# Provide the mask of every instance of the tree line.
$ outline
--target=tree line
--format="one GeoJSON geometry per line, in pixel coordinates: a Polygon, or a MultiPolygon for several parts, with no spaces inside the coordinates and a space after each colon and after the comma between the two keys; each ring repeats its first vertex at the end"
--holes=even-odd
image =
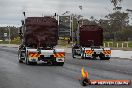
{"type": "Polygon", "coordinates": [[[18,37],[18,31],[19,27],[10,26],[6,27],[0,27],[0,40],[6,41],[4,40],[9,39],[9,32],[10,32],[10,39],[13,40],[13,39],[18,37]],[[9,30],[10,30],[10,31],[9,31],[9,30]]]}
{"type": "MultiPolygon", "coordinates": [[[[131,40],[132,42],[132,25],[129,24],[129,20],[130,22],[129,18],[128,13],[117,11],[113,12],[115,13],[111,13],[105,16],[105,19],[98,19],[100,20],[95,19],[92,15],[89,19],[82,19],[82,16],[73,14],[72,17],[73,15],[72,21],[73,19],[73,27],[72,25],[73,29],[72,27],[74,33],[74,35],[77,30],[78,26],[78,21],[81,26],[83,20],[83,24],[86,25],[101,25],[99,26],[103,27],[104,31],[103,34],[104,32],[104,40],[109,41],[113,40],[116,41],[127,41],[131,40]]],[[[10,37],[12,41],[13,39],[18,37],[18,31],[19,27],[7,26],[9,27],[0,27],[0,40],[10,39],[9,38],[9,28],[10,30],[10,37]],[[4,33],[7,33],[7,36],[4,36],[4,33]]]]}

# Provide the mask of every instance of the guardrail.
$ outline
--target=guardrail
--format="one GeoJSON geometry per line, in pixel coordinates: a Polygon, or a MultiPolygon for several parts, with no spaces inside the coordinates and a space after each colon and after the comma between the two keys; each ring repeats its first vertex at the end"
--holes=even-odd
{"type": "Polygon", "coordinates": [[[107,42],[102,45],[105,47],[115,47],[120,48],[118,47],[122,48],[126,47],[127,49],[129,46],[129,42],[119,42],[121,43],[115,42],[107,42]]]}

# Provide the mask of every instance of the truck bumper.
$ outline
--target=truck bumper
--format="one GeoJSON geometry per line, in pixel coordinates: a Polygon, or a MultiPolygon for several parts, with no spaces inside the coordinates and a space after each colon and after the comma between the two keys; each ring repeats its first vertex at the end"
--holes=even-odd
{"type": "Polygon", "coordinates": [[[30,63],[31,62],[35,62],[40,63],[40,62],[44,63],[53,62],[64,62],[64,58],[57,58],[52,56],[48,57],[43,57],[45,56],[41,57],[43,56],[36,58],[29,58],[30,63]]]}

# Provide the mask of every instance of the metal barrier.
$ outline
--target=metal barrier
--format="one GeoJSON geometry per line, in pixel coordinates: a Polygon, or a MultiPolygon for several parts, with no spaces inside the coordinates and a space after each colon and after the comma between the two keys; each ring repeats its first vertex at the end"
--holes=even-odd
{"type": "Polygon", "coordinates": [[[106,42],[106,44],[105,42],[103,46],[106,47],[117,47],[117,48],[121,47],[122,48],[127,47],[128,49],[129,45],[128,47],[129,43],[129,42],[116,43],[112,42],[106,42]]]}

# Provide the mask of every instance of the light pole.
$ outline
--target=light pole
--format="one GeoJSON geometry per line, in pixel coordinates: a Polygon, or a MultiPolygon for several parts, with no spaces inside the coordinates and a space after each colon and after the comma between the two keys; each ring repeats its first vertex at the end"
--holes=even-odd
{"type": "Polygon", "coordinates": [[[70,13],[70,38],[71,38],[73,34],[72,31],[73,27],[72,29],[72,17],[70,13]]]}
{"type": "MultiPolygon", "coordinates": [[[[81,4],[79,7],[79,8],[81,12],[80,12],[82,16],[83,14],[83,8],[81,4]]],[[[82,18],[81,25],[83,25],[83,15],[82,18]]]]}
{"type": "Polygon", "coordinates": [[[24,27],[23,34],[26,30],[26,24],[25,26],[26,20],[26,12],[23,12],[24,18],[24,25],[23,23],[24,27]]]}

